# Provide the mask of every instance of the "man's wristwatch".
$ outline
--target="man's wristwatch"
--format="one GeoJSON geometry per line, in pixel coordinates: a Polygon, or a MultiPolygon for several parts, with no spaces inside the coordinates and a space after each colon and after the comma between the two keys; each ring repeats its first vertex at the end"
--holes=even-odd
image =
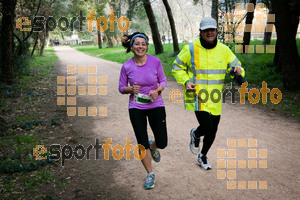
{"type": "Polygon", "coordinates": [[[159,94],[160,96],[162,91],[158,89],[155,90],[158,92],[158,96],[159,94]]]}

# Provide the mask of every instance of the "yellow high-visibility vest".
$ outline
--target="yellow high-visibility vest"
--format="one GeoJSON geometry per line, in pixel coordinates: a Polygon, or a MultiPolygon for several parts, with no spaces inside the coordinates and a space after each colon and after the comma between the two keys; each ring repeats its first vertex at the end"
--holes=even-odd
{"type": "Polygon", "coordinates": [[[173,63],[172,73],[177,81],[179,83],[183,84],[184,94],[185,109],[193,111],[206,111],[213,115],[221,115],[222,107],[222,92],[225,76],[232,67],[240,66],[242,70],[242,76],[245,77],[245,70],[241,67],[241,63],[228,47],[218,41],[216,47],[208,50],[201,45],[199,37],[191,44],[185,45],[173,63]],[[185,82],[190,81],[196,84],[196,91],[193,93],[186,93],[185,82]]]}

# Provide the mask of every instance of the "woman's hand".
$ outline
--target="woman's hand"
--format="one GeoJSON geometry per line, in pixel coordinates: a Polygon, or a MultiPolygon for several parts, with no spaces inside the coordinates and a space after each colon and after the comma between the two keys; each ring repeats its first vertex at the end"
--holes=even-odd
{"type": "Polygon", "coordinates": [[[135,82],[132,87],[132,93],[136,94],[140,92],[139,91],[141,87],[142,86],[138,86],[136,82],[135,82]]]}
{"type": "Polygon", "coordinates": [[[158,91],[154,90],[151,90],[149,93],[149,94],[154,100],[158,98],[158,91]]]}

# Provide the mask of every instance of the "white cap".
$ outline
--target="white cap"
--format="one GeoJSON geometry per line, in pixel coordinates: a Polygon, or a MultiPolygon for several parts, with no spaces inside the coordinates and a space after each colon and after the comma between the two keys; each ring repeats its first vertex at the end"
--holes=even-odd
{"type": "Polygon", "coordinates": [[[217,23],[215,19],[210,17],[205,17],[207,18],[203,18],[200,23],[200,30],[203,30],[211,28],[217,29],[217,23]]]}

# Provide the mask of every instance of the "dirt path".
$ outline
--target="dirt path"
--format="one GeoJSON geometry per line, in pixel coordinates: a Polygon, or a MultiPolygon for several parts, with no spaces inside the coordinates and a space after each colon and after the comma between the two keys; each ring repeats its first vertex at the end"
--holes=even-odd
{"type": "MultiPolygon", "coordinates": [[[[263,111],[251,106],[236,104],[223,104],[223,112],[216,140],[208,155],[209,161],[214,168],[209,171],[203,171],[196,164],[196,156],[190,153],[188,145],[189,141],[189,130],[197,125],[196,119],[193,112],[184,111],[183,104],[173,103],[169,100],[169,91],[182,88],[174,81],[169,79],[167,87],[163,93],[164,101],[166,105],[169,144],[167,148],[161,151],[162,157],[161,162],[152,164],[156,177],[156,186],[154,190],[147,191],[142,188],[146,175],[140,161],[136,160],[131,150],[131,160],[125,160],[125,156],[120,160],[114,160],[110,149],[110,161],[103,160],[104,150],[100,148],[99,160],[95,160],[92,152],[92,160],[78,160],[74,159],[66,161],[66,165],[61,171],[61,175],[69,179],[64,189],[57,194],[57,190],[52,192],[60,198],[75,199],[206,199],[296,199],[300,196],[299,185],[299,158],[300,125],[298,119],[282,117],[275,113],[263,111]],[[236,158],[228,158],[230,164],[236,160],[236,168],[229,169],[217,168],[217,153],[217,149],[229,150],[233,148],[236,152],[236,158]],[[257,168],[242,168],[238,168],[238,160],[243,160],[251,165],[257,163],[257,168]],[[244,147],[237,147],[243,143],[242,139],[248,143],[254,138],[257,142],[257,146],[252,148],[244,147]],[[229,185],[236,183],[236,187],[242,187],[245,182],[247,189],[227,189],[227,183],[230,180],[229,185]],[[257,150],[257,158],[248,158],[248,149],[257,150]],[[259,149],[267,149],[267,158],[258,158],[259,149]],[[236,147],[227,147],[227,139],[236,139],[236,147]],[[218,179],[217,173],[219,169],[220,177],[224,171],[228,172],[225,179],[218,179]],[[263,187],[267,182],[267,189],[258,189],[263,187]],[[257,189],[249,189],[257,184],[257,189]],[[236,173],[236,179],[234,175],[234,169],[236,173]],[[233,179],[228,179],[229,175],[233,179]]],[[[99,143],[103,144],[108,138],[112,138],[112,147],[118,144],[125,146],[126,138],[130,138],[131,144],[137,145],[129,119],[127,107],[128,103],[128,95],[121,95],[118,91],[118,81],[121,64],[107,61],[92,57],[68,47],[54,47],[61,64],[57,74],[64,76],[68,65],[96,65],[98,76],[107,76],[107,95],[103,96],[97,95],[78,96],[76,105],[88,107],[107,107],[107,116],[68,117],[68,121],[76,131],[74,146],[80,144],[87,146],[95,143],[95,138],[99,138],[99,143]]],[[[87,75],[77,75],[77,85],[87,85],[87,75]]],[[[153,138],[152,133],[149,129],[149,136],[153,138]]]]}

